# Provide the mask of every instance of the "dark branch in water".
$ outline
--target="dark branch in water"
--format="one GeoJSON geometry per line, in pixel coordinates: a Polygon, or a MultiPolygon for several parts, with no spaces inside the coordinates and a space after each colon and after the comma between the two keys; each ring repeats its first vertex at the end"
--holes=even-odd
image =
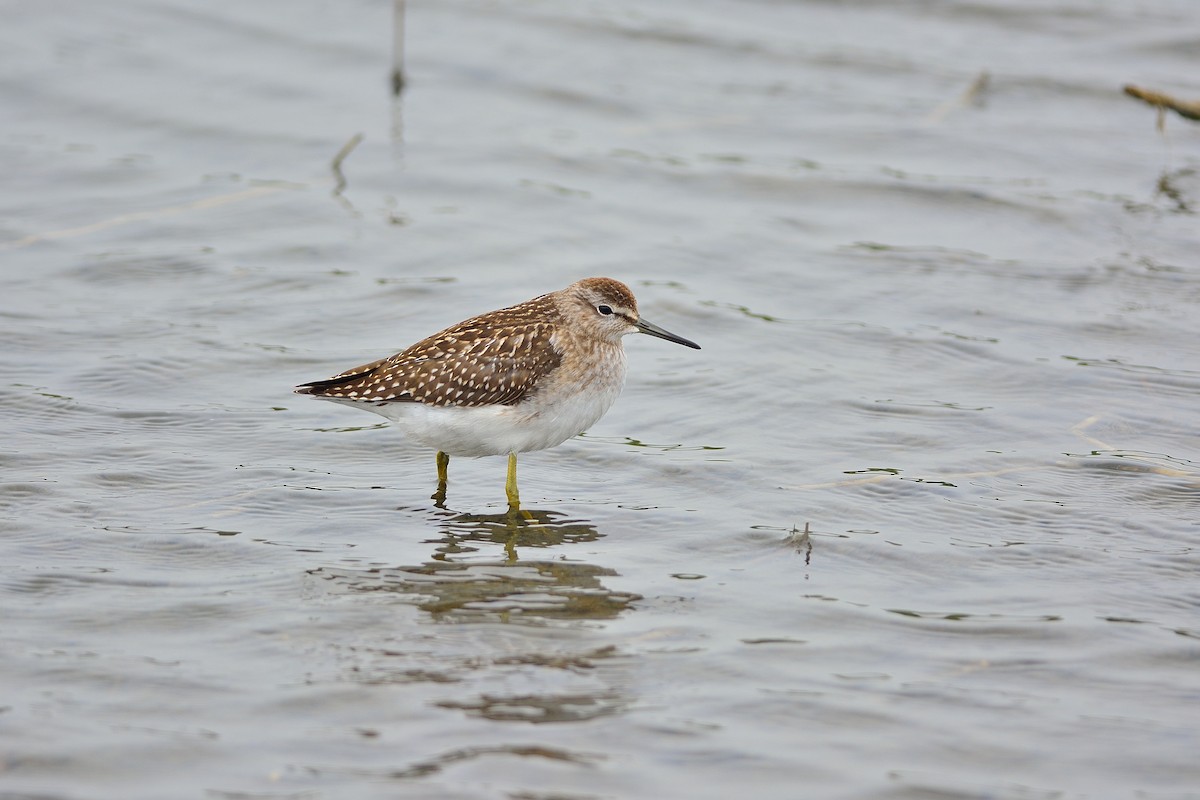
{"type": "Polygon", "coordinates": [[[357,133],[347,141],[334,157],[331,163],[331,167],[337,183],[333,191],[334,196],[340,195],[345,188],[347,183],[341,168],[342,163],[364,138],[362,133],[357,133]]]}
{"type": "Polygon", "coordinates": [[[1163,110],[1169,109],[1188,119],[1195,121],[1200,121],[1200,101],[1192,101],[1180,100],[1164,93],[1131,85],[1125,85],[1124,92],[1128,95],[1156,107],[1159,111],[1160,117],[1159,126],[1161,127],[1163,110]]]}
{"type": "Polygon", "coordinates": [[[394,0],[393,9],[393,45],[391,79],[392,95],[398,97],[404,89],[406,82],[404,66],[405,10],[405,0],[394,0]]]}

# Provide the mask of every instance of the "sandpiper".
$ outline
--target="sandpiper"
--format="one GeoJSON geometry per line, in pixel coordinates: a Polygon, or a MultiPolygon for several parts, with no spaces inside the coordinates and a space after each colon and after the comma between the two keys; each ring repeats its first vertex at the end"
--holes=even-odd
{"type": "Polygon", "coordinates": [[[607,412],[622,390],[627,368],[621,337],[638,331],[699,350],[699,345],[640,318],[634,295],[626,285],[612,278],[593,277],[519,304],[467,319],[427,338],[394,355],[297,387],[296,392],[363,408],[388,418],[412,438],[437,450],[438,490],[433,496],[439,505],[444,504],[449,456],[509,455],[506,491],[510,511],[519,510],[515,454],[553,447],[589,428],[607,412]]]}

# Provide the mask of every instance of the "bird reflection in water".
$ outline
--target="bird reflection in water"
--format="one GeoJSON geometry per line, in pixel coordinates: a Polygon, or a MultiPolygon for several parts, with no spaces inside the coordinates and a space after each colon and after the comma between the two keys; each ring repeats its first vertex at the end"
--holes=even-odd
{"type": "Polygon", "coordinates": [[[584,521],[571,519],[561,512],[530,510],[524,508],[518,516],[511,513],[493,514],[456,513],[440,522],[443,528],[442,537],[426,541],[439,546],[432,557],[444,561],[463,554],[477,552],[487,544],[501,544],[510,563],[518,560],[517,548],[544,548],[595,541],[602,536],[594,526],[584,521]]]}
{"type": "Polygon", "coordinates": [[[541,622],[548,620],[593,620],[614,618],[641,596],[606,588],[601,579],[618,574],[612,569],[556,557],[543,559],[518,558],[518,549],[536,550],[594,541],[602,537],[593,525],[553,511],[528,511],[528,518],[518,518],[509,513],[492,515],[456,514],[440,521],[441,535],[426,542],[436,545],[430,560],[421,565],[365,568],[324,567],[310,571],[311,576],[331,581],[338,593],[392,592],[439,619],[470,621],[541,622]],[[499,560],[486,554],[487,549],[502,546],[505,556],[499,560]]]}

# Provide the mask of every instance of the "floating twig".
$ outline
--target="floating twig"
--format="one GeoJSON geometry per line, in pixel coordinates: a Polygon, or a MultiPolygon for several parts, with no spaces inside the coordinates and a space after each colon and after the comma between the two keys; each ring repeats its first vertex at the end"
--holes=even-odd
{"type": "Polygon", "coordinates": [[[393,7],[393,53],[391,79],[391,87],[394,96],[399,96],[405,87],[406,81],[404,71],[404,40],[405,18],[405,0],[394,0],[393,7]]]}
{"type": "Polygon", "coordinates": [[[194,211],[209,209],[240,202],[285,190],[300,188],[300,184],[280,182],[254,186],[234,192],[202,198],[188,203],[125,213],[73,228],[34,233],[17,240],[0,243],[0,251],[4,251],[27,247],[41,242],[58,240],[88,235],[116,227],[194,211]]]}
{"type": "Polygon", "coordinates": [[[1180,100],[1164,93],[1127,84],[1123,89],[1126,94],[1142,101],[1158,109],[1158,118],[1157,127],[1161,130],[1164,124],[1165,110],[1172,110],[1187,119],[1200,122],[1200,101],[1190,101],[1180,100]]]}
{"type": "Polygon", "coordinates": [[[360,144],[364,137],[362,133],[355,133],[342,147],[334,157],[331,163],[331,167],[334,175],[337,182],[332,194],[336,197],[340,195],[347,185],[347,182],[342,171],[341,166],[344,161],[353,150],[360,144]]]}
{"type": "MultiPolygon", "coordinates": [[[[1087,417],[1071,427],[1069,431],[1081,439],[1097,454],[1106,452],[1119,453],[1126,462],[1138,465],[1147,473],[1193,480],[1200,479],[1200,473],[1162,464],[1163,458],[1148,454],[1142,454],[1122,451],[1116,446],[1100,440],[1088,433],[1088,429],[1103,420],[1103,416],[1098,414],[1087,417]]],[[[1073,457],[1049,462],[1034,462],[988,470],[953,473],[939,475],[940,480],[915,479],[923,482],[950,485],[948,481],[993,477],[1019,472],[1031,472],[1048,469],[1059,469],[1077,466],[1077,462],[1073,457]]],[[[806,490],[840,488],[873,484],[893,480],[905,479],[898,470],[885,470],[869,477],[849,479],[817,484],[804,484],[779,487],[791,490],[806,490]]]]}
{"type": "Polygon", "coordinates": [[[925,120],[926,124],[934,124],[938,123],[953,110],[960,107],[981,103],[983,95],[987,91],[990,81],[990,75],[986,70],[980,72],[967,88],[958,96],[943,103],[927,116],[925,120]]]}

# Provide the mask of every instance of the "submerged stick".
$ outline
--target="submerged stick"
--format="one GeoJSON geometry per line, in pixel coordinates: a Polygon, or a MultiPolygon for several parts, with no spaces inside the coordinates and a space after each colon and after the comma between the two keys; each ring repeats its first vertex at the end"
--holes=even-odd
{"type": "Polygon", "coordinates": [[[334,197],[340,195],[347,185],[347,182],[342,171],[341,166],[344,161],[353,150],[360,144],[364,137],[362,133],[357,133],[346,142],[334,157],[331,163],[331,168],[335,177],[337,182],[333,192],[334,197]]]}
{"type": "Polygon", "coordinates": [[[275,182],[256,186],[230,193],[202,198],[188,203],[125,213],[95,222],[67,229],[61,229],[31,234],[17,240],[0,243],[0,252],[26,247],[45,241],[52,241],[88,235],[111,228],[199,210],[204,210],[269,195],[284,190],[302,188],[301,184],[275,182]]]}
{"type": "Polygon", "coordinates": [[[960,95],[943,103],[927,116],[925,120],[927,124],[937,124],[952,111],[958,108],[980,103],[989,86],[990,80],[990,75],[986,70],[980,72],[960,95]]]}
{"type": "Polygon", "coordinates": [[[1190,101],[1180,100],[1164,93],[1131,85],[1127,85],[1122,88],[1126,94],[1142,101],[1157,108],[1160,114],[1160,128],[1163,111],[1167,109],[1172,110],[1185,118],[1195,121],[1200,121],[1200,101],[1190,101]]]}
{"type": "Polygon", "coordinates": [[[391,81],[391,87],[394,96],[399,96],[404,89],[406,81],[404,73],[404,39],[405,17],[405,0],[394,0],[393,7],[393,45],[391,81]]]}

